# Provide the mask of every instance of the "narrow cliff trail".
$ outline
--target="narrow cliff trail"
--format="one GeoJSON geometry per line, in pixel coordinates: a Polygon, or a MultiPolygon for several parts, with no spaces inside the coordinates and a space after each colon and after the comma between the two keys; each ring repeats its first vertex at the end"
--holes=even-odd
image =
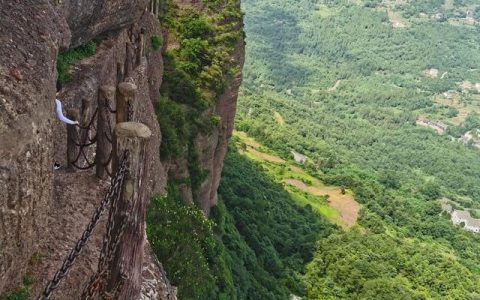
{"type": "MultiPolygon", "coordinates": [[[[106,190],[109,182],[96,179],[92,171],[72,172],[61,169],[54,172],[54,199],[51,210],[52,214],[48,215],[48,224],[44,231],[43,238],[37,242],[40,244],[39,263],[35,268],[34,273],[35,283],[32,289],[32,296],[39,295],[47,283],[61,266],[63,260],[77,241],[106,190]]],[[[65,280],[54,293],[58,299],[75,299],[80,297],[81,288],[88,280],[95,270],[98,257],[102,243],[102,237],[105,227],[105,218],[102,218],[90,240],[65,280]]]]}
{"type": "MultiPolygon", "coordinates": [[[[96,178],[93,170],[81,171],[70,171],[61,169],[54,172],[54,199],[52,210],[53,214],[48,216],[48,226],[45,228],[43,238],[38,241],[40,249],[37,256],[38,263],[33,266],[31,271],[35,281],[31,290],[31,298],[34,299],[40,294],[62,264],[63,261],[82,234],[87,224],[103,197],[109,185],[109,181],[96,178]]],[[[83,288],[97,269],[99,254],[101,250],[108,212],[108,209],[94,231],[89,241],[65,279],[54,293],[55,299],[79,299],[83,288]]],[[[157,280],[157,278],[166,278],[165,274],[150,251],[149,247],[145,248],[145,259],[143,269],[143,278],[142,299],[169,299],[168,295],[172,288],[157,280]]]]}

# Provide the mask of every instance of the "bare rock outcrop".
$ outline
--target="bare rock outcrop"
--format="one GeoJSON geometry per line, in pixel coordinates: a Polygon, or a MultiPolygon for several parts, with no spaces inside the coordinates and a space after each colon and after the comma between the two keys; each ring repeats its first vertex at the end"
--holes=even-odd
{"type": "MultiPolygon", "coordinates": [[[[230,55],[230,61],[232,66],[238,67],[238,72],[228,84],[223,94],[215,96],[215,103],[205,111],[201,113],[201,119],[207,119],[211,117],[220,117],[220,122],[207,134],[199,132],[193,139],[193,144],[194,150],[198,156],[198,161],[201,171],[206,173],[206,177],[202,182],[199,187],[193,190],[191,185],[183,182],[193,176],[189,171],[187,154],[171,161],[165,161],[164,164],[169,177],[178,183],[177,187],[184,202],[190,204],[196,202],[207,217],[210,213],[211,208],[217,204],[217,193],[223,168],[223,162],[227,151],[228,145],[234,126],[234,119],[236,111],[238,93],[242,79],[242,70],[244,62],[245,52],[245,45],[243,39],[240,39],[236,45],[234,51],[230,55]]],[[[205,5],[202,0],[176,0],[175,2],[180,10],[193,8],[196,10],[201,10],[205,9],[205,5]]],[[[232,22],[233,26],[232,31],[242,32],[244,25],[236,20],[232,19],[223,22],[232,22]]],[[[240,12],[240,0],[237,8],[240,12]]],[[[177,46],[174,41],[172,49],[177,46]]]]}
{"type": "Polygon", "coordinates": [[[70,0],[60,1],[54,0],[53,2],[59,11],[63,13],[72,33],[71,47],[76,47],[88,41],[105,33],[124,28],[136,22],[145,11],[148,0],[117,0],[113,1],[95,0],[70,0]]]}

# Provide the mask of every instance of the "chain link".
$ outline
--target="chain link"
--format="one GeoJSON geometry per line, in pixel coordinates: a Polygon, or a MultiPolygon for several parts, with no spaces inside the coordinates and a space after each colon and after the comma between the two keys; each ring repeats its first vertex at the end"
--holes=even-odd
{"type": "MultiPolygon", "coordinates": [[[[115,217],[118,213],[118,196],[112,203],[110,210],[111,210],[103,242],[102,250],[100,254],[97,272],[93,275],[83,293],[81,298],[86,300],[93,299],[96,294],[100,291],[106,292],[105,288],[106,281],[110,274],[108,266],[111,264],[116,250],[123,235],[127,223],[126,219],[121,223],[121,227],[114,240],[112,233],[115,226],[115,217]]],[[[117,286],[112,292],[116,290],[120,290],[117,286]]]]}
{"type": "MultiPolygon", "coordinates": [[[[113,110],[110,105],[108,99],[105,99],[104,105],[99,109],[103,109],[104,111],[107,127],[107,128],[103,133],[105,138],[111,145],[113,141],[112,137],[113,133],[111,121],[111,114],[117,113],[116,112],[116,110],[113,110]]],[[[99,163],[104,167],[106,172],[109,177],[112,177],[111,164],[112,156],[114,151],[110,151],[110,154],[107,160],[102,162],[102,161],[96,162],[99,163]]],[[[102,133],[100,132],[101,133],[97,133],[97,135],[102,133]]]]}
{"type": "Polygon", "coordinates": [[[97,208],[81,237],[65,259],[60,269],[55,274],[52,280],[47,285],[38,300],[47,300],[51,299],[52,292],[57,289],[62,280],[66,277],[73,264],[87,243],[94,229],[99,222],[100,218],[103,214],[113,198],[117,198],[120,193],[120,189],[123,184],[125,176],[127,173],[128,152],[125,152],[122,157],[121,165],[115,175],[111,180],[111,184],[108,190],[100,204],[97,208]]]}
{"type": "Polygon", "coordinates": [[[127,106],[127,121],[131,121],[130,122],[134,121],[133,118],[134,113],[133,108],[133,104],[132,106],[131,101],[128,101],[127,106]]]}
{"type": "MultiPolygon", "coordinates": [[[[110,276],[108,266],[111,264],[116,250],[124,233],[129,216],[125,215],[126,219],[122,220],[120,228],[117,235],[113,236],[113,230],[115,227],[115,217],[118,216],[119,204],[119,195],[114,198],[111,204],[109,217],[106,230],[106,234],[104,236],[102,250],[100,254],[98,266],[96,274],[92,276],[89,283],[83,292],[81,298],[86,300],[93,299],[97,292],[101,291],[106,292],[105,286],[106,284],[106,279],[110,276]]],[[[101,295],[106,299],[116,295],[120,290],[122,281],[107,295],[101,295]]],[[[127,201],[130,206],[131,201],[127,201]]]]}
{"type": "Polygon", "coordinates": [[[68,163],[76,168],[82,170],[88,169],[95,166],[95,162],[90,162],[85,154],[84,149],[89,147],[96,143],[97,137],[97,133],[90,139],[90,134],[91,130],[96,131],[94,124],[94,120],[95,122],[98,112],[98,107],[93,114],[87,126],[75,125],[81,130],[79,131],[85,130],[84,137],[82,141],[78,142],[74,140],[71,140],[79,149],[78,153],[75,159],[68,163]],[[79,165],[79,161],[83,155],[86,165],[86,166],[79,165]]]}
{"type": "Polygon", "coordinates": [[[110,102],[108,98],[105,98],[105,106],[107,110],[108,114],[109,113],[115,114],[116,113],[116,109],[114,109],[110,106],[110,102]]]}

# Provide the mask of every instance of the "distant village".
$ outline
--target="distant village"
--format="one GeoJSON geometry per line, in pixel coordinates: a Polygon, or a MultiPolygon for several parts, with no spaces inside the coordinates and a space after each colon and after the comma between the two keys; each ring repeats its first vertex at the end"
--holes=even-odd
{"type": "MultiPolygon", "coordinates": [[[[480,129],[475,129],[467,132],[459,138],[454,137],[449,135],[450,139],[457,142],[463,143],[465,145],[471,145],[479,149],[480,149],[480,129]]],[[[441,122],[429,120],[423,117],[419,117],[416,121],[417,126],[425,127],[433,129],[440,135],[444,134],[449,126],[441,122]]]]}
{"type": "Polygon", "coordinates": [[[473,218],[468,210],[458,209],[454,208],[450,200],[444,198],[444,199],[440,200],[442,208],[442,210],[448,213],[453,224],[462,226],[463,229],[476,233],[480,233],[480,219],[473,218]]]}

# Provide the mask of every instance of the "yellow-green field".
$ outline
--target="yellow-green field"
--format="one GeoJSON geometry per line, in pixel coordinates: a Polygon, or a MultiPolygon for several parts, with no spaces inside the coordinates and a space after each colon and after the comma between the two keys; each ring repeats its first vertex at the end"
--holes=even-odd
{"type": "Polygon", "coordinates": [[[361,206],[354,200],[354,196],[351,191],[347,190],[343,194],[340,187],[332,186],[327,186],[320,180],[310,175],[300,166],[281,158],[269,149],[263,146],[243,132],[234,132],[234,136],[238,138],[237,147],[240,153],[255,161],[260,162],[265,169],[277,183],[281,183],[299,205],[311,205],[314,210],[332,223],[336,224],[347,230],[356,225],[361,206]]]}

